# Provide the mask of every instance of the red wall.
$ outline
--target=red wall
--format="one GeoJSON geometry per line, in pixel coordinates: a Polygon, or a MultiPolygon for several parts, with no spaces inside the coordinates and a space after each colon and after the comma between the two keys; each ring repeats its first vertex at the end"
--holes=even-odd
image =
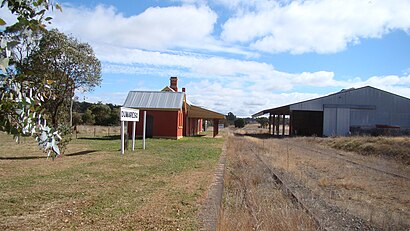
{"type": "MultiPolygon", "coordinates": [[[[203,131],[203,120],[195,118],[188,118],[186,114],[181,111],[165,111],[147,110],[147,117],[149,115],[153,117],[153,137],[162,138],[172,138],[176,139],[180,138],[184,136],[193,136],[198,134],[203,131]]],[[[144,114],[144,110],[140,110],[140,120],[137,124],[136,129],[136,136],[141,138],[143,132],[144,114]]],[[[133,122],[128,122],[128,132],[130,139],[132,136],[132,130],[133,122]]]]}
{"type": "MultiPolygon", "coordinates": [[[[176,138],[174,139],[181,138],[183,134],[183,122],[184,124],[182,113],[181,111],[165,111],[147,110],[147,117],[152,115],[153,119],[153,137],[176,138]]],[[[140,120],[137,124],[136,129],[136,136],[143,136],[144,110],[140,110],[140,120]]],[[[128,122],[128,131],[129,137],[132,137],[132,132],[133,122],[128,122]]]]}

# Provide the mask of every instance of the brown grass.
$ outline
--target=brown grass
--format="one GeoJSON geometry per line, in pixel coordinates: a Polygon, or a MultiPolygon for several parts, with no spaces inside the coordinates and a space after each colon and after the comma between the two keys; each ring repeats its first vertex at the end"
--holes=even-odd
{"type": "MultiPolygon", "coordinates": [[[[410,176],[410,167],[389,158],[381,158],[375,155],[364,156],[352,152],[346,153],[342,151],[343,158],[359,163],[358,166],[335,157],[339,157],[340,151],[316,145],[312,140],[323,140],[319,138],[298,138],[276,139],[258,139],[249,137],[247,138],[265,150],[262,154],[273,167],[285,172],[300,184],[308,188],[316,195],[323,199],[328,203],[338,206],[342,211],[346,211],[382,229],[393,230],[401,230],[410,227],[410,223],[408,219],[410,215],[410,183],[407,179],[398,178],[380,171],[377,171],[361,166],[360,163],[393,173],[410,176]]],[[[326,138],[324,142],[332,142],[331,138],[326,138]]],[[[399,142],[408,140],[393,138],[399,142]]]]}
{"type": "MultiPolygon", "coordinates": [[[[102,126],[82,125],[78,125],[77,128],[77,136],[78,138],[82,137],[86,137],[105,136],[120,135],[121,131],[120,133],[121,127],[119,126],[102,126]]],[[[75,131],[73,134],[73,137],[75,137],[75,131]]]]}
{"type": "Polygon", "coordinates": [[[410,137],[381,137],[359,136],[353,136],[351,137],[340,137],[321,139],[314,139],[314,141],[327,145],[334,148],[346,151],[351,151],[356,152],[363,155],[371,155],[385,158],[394,159],[403,163],[410,166],[410,137]]]}
{"type": "Polygon", "coordinates": [[[316,230],[315,222],[311,218],[299,205],[291,202],[290,198],[284,195],[279,185],[274,182],[268,170],[260,161],[256,159],[253,153],[259,151],[257,146],[243,137],[234,137],[230,136],[227,142],[227,161],[228,165],[225,178],[224,200],[219,230],[316,230]]]}

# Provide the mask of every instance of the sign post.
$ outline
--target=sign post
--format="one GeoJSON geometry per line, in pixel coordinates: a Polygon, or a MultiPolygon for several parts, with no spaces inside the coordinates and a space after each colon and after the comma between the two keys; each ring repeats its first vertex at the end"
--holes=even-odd
{"type": "Polygon", "coordinates": [[[145,145],[146,131],[146,124],[147,114],[145,110],[144,112],[144,119],[143,134],[143,150],[145,150],[145,145]]]}
{"type": "Polygon", "coordinates": [[[136,150],[135,149],[135,139],[136,127],[136,123],[134,120],[133,124],[132,137],[132,151],[136,150]]]}
{"type": "Polygon", "coordinates": [[[124,121],[121,121],[121,154],[124,154],[124,121]]]}
{"type": "Polygon", "coordinates": [[[136,122],[140,121],[139,120],[139,110],[137,109],[121,107],[120,115],[121,125],[121,154],[124,154],[124,138],[125,128],[124,130],[125,125],[125,121],[133,121],[133,134],[132,138],[133,146],[132,150],[134,150],[135,142],[135,134],[136,122]]]}

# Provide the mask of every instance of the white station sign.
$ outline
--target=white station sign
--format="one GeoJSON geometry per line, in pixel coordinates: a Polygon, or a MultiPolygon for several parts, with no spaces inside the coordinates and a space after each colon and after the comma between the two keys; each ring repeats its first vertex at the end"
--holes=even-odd
{"type": "Polygon", "coordinates": [[[134,121],[138,122],[139,120],[139,111],[138,109],[134,109],[130,108],[121,107],[120,120],[123,121],[134,121]]]}

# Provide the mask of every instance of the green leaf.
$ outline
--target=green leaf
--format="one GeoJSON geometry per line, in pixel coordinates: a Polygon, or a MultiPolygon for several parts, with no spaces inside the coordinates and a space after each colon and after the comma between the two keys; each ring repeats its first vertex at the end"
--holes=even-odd
{"type": "Polygon", "coordinates": [[[48,21],[52,19],[52,17],[49,17],[45,18],[45,21],[48,21]]]}
{"type": "Polygon", "coordinates": [[[58,4],[55,5],[56,9],[60,10],[61,13],[62,11],[62,7],[58,4]]]}
{"type": "Polygon", "coordinates": [[[0,26],[6,25],[6,23],[1,17],[0,20],[0,26]]]}

